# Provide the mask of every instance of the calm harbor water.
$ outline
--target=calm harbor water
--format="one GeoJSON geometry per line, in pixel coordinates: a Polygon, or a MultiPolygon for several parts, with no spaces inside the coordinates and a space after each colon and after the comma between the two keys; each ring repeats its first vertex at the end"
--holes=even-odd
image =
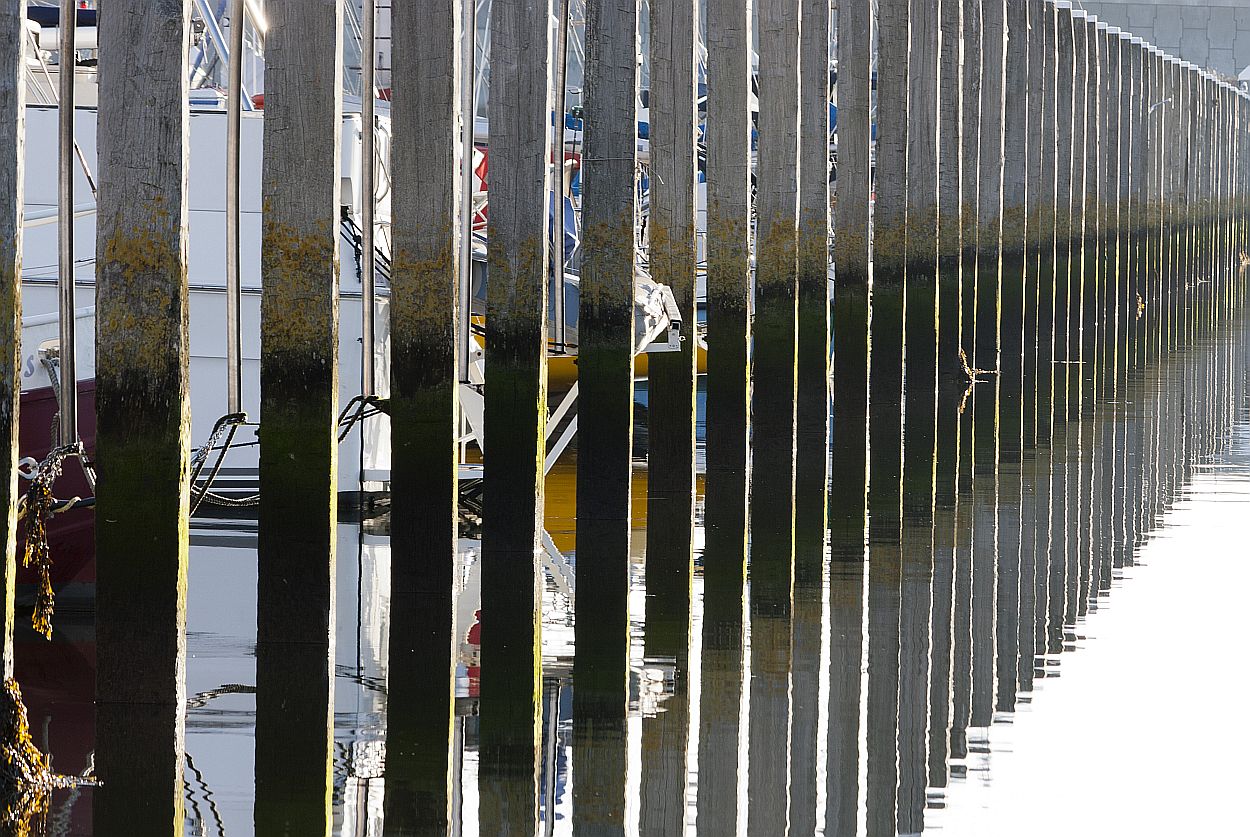
{"type": "MultiPolygon", "coordinates": [[[[744,639],[740,648],[704,623],[705,612],[726,620],[726,603],[706,595],[697,558],[690,643],[649,654],[644,562],[645,466],[635,468],[631,589],[632,641],[624,819],[627,833],[674,833],[661,814],[699,834],[913,833],[982,834],[1226,833],[1243,777],[1235,755],[1250,749],[1250,724],[1224,701],[1246,684],[1232,660],[1250,622],[1241,598],[1250,578],[1244,558],[1250,508],[1250,319],[1243,317],[1118,382],[1111,397],[1037,418],[1039,441],[1018,454],[993,441],[1002,415],[993,382],[975,386],[961,414],[935,446],[936,497],[929,515],[905,516],[901,543],[829,544],[823,585],[795,588],[788,620],[739,609],[744,639]]],[[[254,521],[198,521],[193,530],[189,580],[185,791],[187,835],[252,835],[254,787],[256,533],[254,521]]],[[[389,569],[386,521],[339,525],[333,773],[335,835],[383,834],[389,569]]],[[[93,760],[94,639],[90,612],[62,611],[52,643],[20,630],[16,660],[36,740],[61,773],[81,773],[93,760]]],[[[554,565],[544,597],[541,813],[545,834],[573,834],[573,608],[554,565]]],[[[463,540],[453,802],[457,834],[477,835],[477,747],[477,651],[477,542],[463,540]]],[[[571,553],[575,521],[572,457],[548,477],[546,524],[556,546],[571,553]]],[[[92,788],[56,792],[45,833],[90,835],[92,788]]]]}

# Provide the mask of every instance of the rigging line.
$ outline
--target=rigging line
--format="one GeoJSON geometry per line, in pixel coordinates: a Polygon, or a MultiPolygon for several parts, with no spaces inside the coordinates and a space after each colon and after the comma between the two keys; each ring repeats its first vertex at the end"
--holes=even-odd
{"type": "MultiPolygon", "coordinates": [[[[28,31],[28,37],[34,49],[35,54],[38,59],[43,76],[52,92],[52,101],[59,106],[59,95],[56,91],[56,87],[52,80],[47,66],[33,32],[28,31]]],[[[74,143],[75,153],[93,196],[97,196],[97,185],[88,166],[86,159],[79,144],[75,138],[74,143]]],[[[64,65],[63,61],[58,70],[60,73],[64,65]]]]}

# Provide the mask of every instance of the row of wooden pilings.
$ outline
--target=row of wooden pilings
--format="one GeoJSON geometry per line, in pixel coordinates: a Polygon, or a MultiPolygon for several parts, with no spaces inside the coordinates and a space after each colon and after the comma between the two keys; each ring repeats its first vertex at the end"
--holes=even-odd
{"type": "MultiPolygon", "coordinates": [[[[785,700],[790,676],[814,662],[793,626],[837,567],[868,564],[868,810],[888,812],[868,832],[893,833],[899,786],[897,749],[939,723],[907,692],[920,623],[908,599],[932,588],[933,564],[907,560],[909,537],[932,543],[943,518],[960,534],[951,506],[958,480],[1018,462],[1117,392],[1132,374],[1210,329],[1242,296],[1233,265],[1250,232],[1250,102],[1228,85],[1065,6],[1043,0],[877,0],[839,0],[821,0],[707,1],[707,441],[704,654],[743,655],[748,562],[752,705],[785,700]],[[830,27],[837,26],[837,201],[829,179],[830,27]],[[758,79],[759,121],[751,121],[752,75],[758,79]]],[[[97,311],[97,771],[105,783],[93,806],[98,833],[172,833],[181,828],[188,489],[186,182],[188,3],[111,0],[100,20],[97,311]]],[[[342,8],[339,0],[269,0],[266,56],[255,815],[257,834],[326,834],[331,823],[338,224],[342,8]]],[[[449,817],[453,689],[458,265],[459,0],[393,4],[392,553],[386,787],[388,833],[445,833],[449,817]]],[[[543,483],[551,122],[551,0],[493,0],[490,24],[490,196],[481,716],[479,781],[481,833],[531,833],[537,817],[541,654],[538,552],[543,483]]],[[[574,821],[589,834],[624,831],[629,652],[629,570],[638,4],[587,0],[583,244],[580,321],[574,821]]],[[[651,359],[646,653],[675,656],[682,695],[689,647],[695,498],[694,335],[680,353],[651,359]]],[[[650,268],[695,323],[696,2],[650,2],[650,268]]],[[[22,201],[23,3],[0,6],[0,322],[5,330],[0,419],[8,436],[5,669],[11,672],[22,201]]],[[[783,775],[807,709],[787,703],[785,712],[752,716],[752,776],[783,775]]],[[[762,796],[747,815],[750,833],[778,834],[778,808],[762,796]]],[[[676,833],[685,805],[646,805],[654,833],[676,833]]],[[[733,810],[699,800],[710,834],[733,810]]],[[[786,813],[791,833],[803,833],[803,810],[786,813]]]]}

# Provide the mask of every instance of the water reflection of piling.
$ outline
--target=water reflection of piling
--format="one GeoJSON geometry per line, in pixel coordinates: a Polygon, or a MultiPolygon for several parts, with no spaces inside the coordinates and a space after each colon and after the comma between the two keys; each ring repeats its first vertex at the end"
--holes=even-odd
{"type": "Polygon", "coordinates": [[[454,704],[455,651],[461,638],[453,636],[455,571],[457,564],[457,391],[459,239],[456,228],[459,91],[454,83],[459,56],[456,2],[440,2],[392,8],[393,59],[392,125],[396,135],[407,139],[391,147],[393,199],[390,320],[392,456],[390,610],[388,649],[385,815],[387,834],[448,834],[451,820],[451,745],[454,704]]]}
{"type": "Polygon", "coordinates": [[[188,124],[185,73],[189,11],[184,4],[153,9],[144,2],[116,2],[99,27],[101,65],[97,155],[101,173],[98,207],[96,316],[97,320],[96,421],[97,462],[103,475],[98,485],[96,622],[97,706],[96,770],[106,784],[94,798],[93,817],[96,833],[171,834],[181,828],[182,794],[189,436],[186,232],[186,156],[188,124]],[[140,119],[128,104],[137,82],[149,102],[140,119]]]}
{"type": "Polygon", "coordinates": [[[550,259],[546,213],[538,208],[547,206],[551,147],[549,54],[551,3],[498,2],[491,6],[490,167],[510,174],[491,183],[486,334],[491,359],[486,367],[485,435],[488,443],[482,542],[482,664],[479,780],[481,828],[484,833],[533,832],[538,816],[538,728],[541,665],[540,578],[536,560],[541,522],[546,404],[546,301],[550,259]]]}
{"type": "Polygon", "coordinates": [[[0,70],[12,83],[0,86],[0,258],[0,344],[8,347],[0,358],[0,450],[0,463],[4,476],[0,478],[0,512],[3,516],[3,553],[0,557],[0,570],[3,600],[0,604],[0,675],[6,679],[13,674],[13,641],[18,483],[16,468],[18,437],[18,407],[20,396],[21,343],[20,333],[22,241],[22,217],[24,201],[24,159],[22,144],[25,122],[25,15],[20,5],[9,4],[0,9],[0,70]]]}

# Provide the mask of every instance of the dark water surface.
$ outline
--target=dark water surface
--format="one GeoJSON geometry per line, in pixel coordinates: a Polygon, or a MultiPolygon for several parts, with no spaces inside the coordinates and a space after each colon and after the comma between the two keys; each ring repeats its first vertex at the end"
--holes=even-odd
{"type": "MultiPolygon", "coordinates": [[[[706,599],[698,560],[689,644],[680,628],[664,643],[649,644],[644,567],[645,468],[635,470],[625,808],[608,813],[624,820],[626,833],[685,833],[820,834],[1143,834],[1234,833],[1242,825],[1231,802],[1243,793],[1250,726],[1233,697],[1246,685],[1234,660],[1250,625],[1243,592],[1250,587],[1250,321],[1243,315],[1198,342],[1122,377],[1105,397],[1026,420],[1023,453],[1012,453],[994,381],[975,385],[956,421],[942,422],[929,468],[939,476],[928,513],[904,514],[901,539],[827,545],[823,585],[794,587],[789,614],[738,608],[745,642],[704,626],[705,612],[734,623],[734,602],[706,599]]],[[[254,522],[198,522],[193,530],[189,579],[185,794],[187,835],[252,835],[254,791],[256,542],[254,522]]],[[[389,550],[384,524],[339,526],[333,774],[334,834],[382,835],[386,716],[389,550]]],[[[60,613],[52,643],[19,630],[17,661],[35,739],[63,774],[85,771],[93,760],[94,639],[90,614],[60,613]]],[[[545,834],[573,834],[573,608],[554,566],[544,596],[541,816],[545,834]]],[[[453,805],[456,834],[478,835],[478,677],[476,637],[477,542],[465,539],[462,554],[453,805]]],[[[547,528],[559,549],[573,547],[573,464],[570,458],[549,477],[547,528]]],[[[56,793],[46,833],[90,835],[92,788],[56,793]]]]}

